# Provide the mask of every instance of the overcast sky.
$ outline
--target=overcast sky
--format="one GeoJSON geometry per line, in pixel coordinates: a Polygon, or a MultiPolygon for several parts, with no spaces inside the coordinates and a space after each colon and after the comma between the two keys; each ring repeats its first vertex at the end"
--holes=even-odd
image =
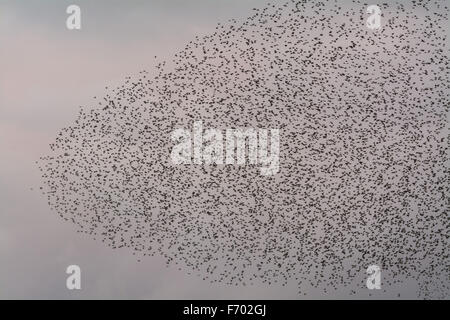
{"type": "MultiPolygon", "coordinates": [[[[260,285],[241,287],[232,287],[222,284],[212,284],[173,267],[167,268],[162,257],[147,258],[140,262],[127,250],[113,250],[86,236],[76,233],[75,227],[59,218],[57,214],[49,209],[45,198],[39,193],[40,177],[35,161],[49,150],[49,146],[60,129],[72,123],[80,105],[92,104],[92,97],[103,92],[105,86],[121,82],[126,76],[136,74],[143,69],[151,71],[156,62],[168,59],[197,35],[206,34],[213,31],[217,23],[233,18],[241,18],[251,15],[251,9],[266,3],[258,0],[225,0],[75,1],[0,1],[0,271],[0,298],[166,298],[170,299],[189,298],[297,298],[297,282],[286,287],[260,285]],[[82,31],[70,31],[65,28],[66,6],[77,3],[82,9],[82,31]],[[82,272],[82,291],[67,291],[65,268],[71,264],[80,265],[82,272]]],[[[415,287],[406,283],[402,288],[395,288],[382,298],[395,297],[398,292],[402,292],[402,298],[415,297],[415,287]]],[[[348,291],[343,289],[326,297],[348,297],[348,291]]],[[[306,298],[324,297],[312,288],[306,298]]],[[[357,294],[362,298],[370,297],[366,289],[357,294]]],[[[382,296],[370,291],[372,298],[382,296]]]]}

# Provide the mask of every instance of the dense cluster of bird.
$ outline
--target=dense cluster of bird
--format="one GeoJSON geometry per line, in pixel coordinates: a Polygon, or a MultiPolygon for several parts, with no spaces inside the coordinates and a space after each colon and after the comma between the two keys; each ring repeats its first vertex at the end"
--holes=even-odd
{"type": "MultiPolygon", "coordinates": [[[[367,4],[356,0],[345,6],[334,0],[323,1],[274,3],[253,11],[247,19],[219,24],[214,33],[192,40],[169,61],[161,62],[151,76],[147,70],[126,79],[121,86],[107,91],[94,107],[82,108],[74,124],[63,129],[51,146],[52,152],[39,161],[44,183],[42,189],[50,205],[62,218],[77,225],[79,231],[88,234],[114,248],[128,248],[140,256],[161,254],[168,262],[211,281],[235,285],[250,285],[256,282],[273,283],[297,283],[301,294],[308,285],[327,291],[349,286],[373,263],[382,266],[384,284],[413,279],[418,283],[422,297],[449,297],[449,173],[445,163],[449,149],[446,131],[449,106],[449,58],[445,32],[449,4],[444,1],[391,2],[382,5],[382,28],[373,31],[365,26],[367,4]],[[170,160],[171,132],[178,128],[191,128],[194,121],[203,121],[203,128],[280,128],[280,172],[273,176],[260,176],[257,166],[173,165],[170,160]]],[[[353,293],[366,286],[362,281],[356,284],[353,293]]]]}

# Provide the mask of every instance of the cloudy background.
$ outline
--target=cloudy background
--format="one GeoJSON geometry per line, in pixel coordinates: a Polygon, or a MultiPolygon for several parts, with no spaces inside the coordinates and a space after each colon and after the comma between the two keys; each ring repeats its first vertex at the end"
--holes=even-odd
{"type": "MultiPolygon", "coordinates": [[[[89,298],[186,299],[241,299],[298,299],[297,282],[285,287],[262,284],[248,287],[234,287],[221,284],[211,284],[174,267],[167,268],[161,257],[144,258],[141,262],[127,250],[112,250],[87,236],[76,233],[75,226],[62,220],[49,207],[39,191],[40,173],[35,162],[39,157],[48,153],[50,144],[60,130],[73,122],[80,106],[92,106],[92,97],[103,93],[105,86],[119,84],[126,76],[133,75],[145,69],[151,73],[156,63],[169,59],[188,42],[196,36],[211,33],[218,23],[233,18],[239,20],[251,14],[252,7],[261,7],[267,3],[259,0],[226,0],[76,1],[0,1],[0,298],[51,298],[68,299],[89,298]],[[82,31],[70,31],[66,29],[66,7],[71,4],[80,5],[82,12],[82,31]],[[70,291],[66,289],[66,267],[72,264],[80,265],[82,272],[82,291],[70,291]]],[[[406,282],[399,286],[387,288],[385,293],[369,291],[365,286],[365,269],[361,269],[361,275],[353,286],[326,295],[311,288],[303,298],[349,298],[350,289],[359,288],[356,298],[396,298],[400,292],[402,298],[415,298],[417,285],[406,282]]]]}

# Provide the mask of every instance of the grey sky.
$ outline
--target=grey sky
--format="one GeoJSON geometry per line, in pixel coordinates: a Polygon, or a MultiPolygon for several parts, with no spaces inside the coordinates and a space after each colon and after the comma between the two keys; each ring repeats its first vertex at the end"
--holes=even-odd
{"type": "MultiPolygon", "coordinates": [[[[257,0],[216,0],[86,1],[10,1],[0,0],[0,271],[0,299],[19,298],[149,298],[153,299],[226,298],[298,298],[296,284],[287,287],[260,285],[249,287],[234,287],[206,282],[174,267],[167,268],[162,257],[145,258],[140,262],[127,250],[112,250],[88,237],[76,233],[73,226],[65,222],[49,209],[45,198],[39,193],[40,177],[35,161],[47,151],[57,132],[74,120],[78,107],[91,105],[93,96],[102,94],[104,87],[120,83],[126,76],[135,74],[144,69],[151,71],[156,62],[168,59],[194,37],[213,31],[217,23],[223,23],[232,18],[239,19],[250,15],[253,7],[262,6],[268,2],[257,0]],[[70,31],[65,28],[66,7],[74,2],[82,9],[82,31],[70,31]],[[65,286],[66,277],[65,268],[71,264],[78,264],[82,270],[82,291],[68,291],[65,286]]],[[[362,298],[394,298],[400,291],[403,298],[415,298],[415,284],[406,281],[403,286],[393,288],[387,293],[374,293],[362,288],[358,295],[362,298]]],[[[306,298],[349,297],[347,289],[324,296],[312,288],[306,298]]],[[[363,269],[357,281],[364,282],[365,274],[363,269]]]]}

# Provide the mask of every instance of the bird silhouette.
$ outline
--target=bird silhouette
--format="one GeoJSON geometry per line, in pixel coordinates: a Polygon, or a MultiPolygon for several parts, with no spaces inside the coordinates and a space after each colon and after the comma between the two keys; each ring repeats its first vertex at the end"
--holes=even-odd
{"type": "Polygon", "coordinates": [[[449,297],[448,223],[449,201],[448,138],[445,134],[449,104],[449,57],[445,32],[448,9],[447,1],[390,2],[382,5],[382,28],[371,31],[365,24],[367,4],[356,0],[345,6],[334,0],[315,2],[291,1],[258,7],[243,21],[232,20],[217,26],[213,33],[193,39],[170,60],[160,62],[154,71],[143,71],[127,78],[116,88],[106,88],[93,105],[81,108],[76,121],[61,131],[51,146],[51,152],[38,161],[43,180],[42,192],[47,196],[49,205],[65,220],[76,225],[80,232],[102,241],[113,249],[127,248],[140,257],[161,255],[167,263],[207,281],[238,285],[298,283],[299,294],[305,294],[309,285],[327,292],[349,286],[353,295],[365,284],[357,280],[370,264],[380,265],[387,285],[414,278],[419,284],[419,294],[424,297],[449,297]],[[261,176],[255,165],[173,165],[170,160],[172,131],[178,128],[191,128],[194,121],[203,121],[203,128],[280,128],[280,172],[273,176],[261,176]]]}

